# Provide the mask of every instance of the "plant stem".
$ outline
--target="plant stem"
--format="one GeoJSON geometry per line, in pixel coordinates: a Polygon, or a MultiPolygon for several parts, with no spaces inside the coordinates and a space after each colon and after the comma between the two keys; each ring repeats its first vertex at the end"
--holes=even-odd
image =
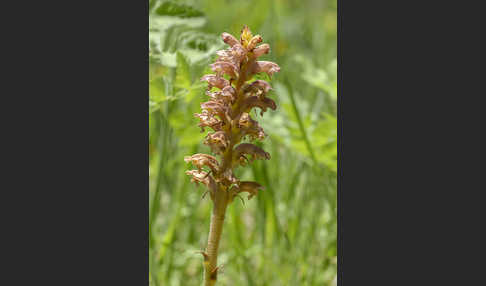
{"type": "Polygon", "coordinates": [[[210,228],[208,240],[208,244],[206,249],[206,253],[208,256],[208,261],[205,261],[205,279],[204,286],[212,286],[216,283],[217,279],[217,272],[216,268],[217,264],[218,249],[222,231],[228,199],[228,192],[224,190],[219,189],[215,196],[212,214],[211,217],[210,228]]]}

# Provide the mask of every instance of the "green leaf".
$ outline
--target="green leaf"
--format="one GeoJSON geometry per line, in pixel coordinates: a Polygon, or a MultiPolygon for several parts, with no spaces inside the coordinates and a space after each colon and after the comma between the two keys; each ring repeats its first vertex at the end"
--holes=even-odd
{"type": "Polygon", "coordinates": [[[190,101],[198,94],[203,93],[203,88],[206,84],[202,83],[193,84],[193,81],[191,79],[191,67],[188,62],[187,57],[180,52],[177,52],[177,64],[175,81],[174,85],[176,89],[176,97],[184,97],[186,102],[190,101]]]}
{"type": "Polygon", "coordinates": [[[336,172],[337,168],[337,119],[333,115],[325,113],[323,116],[325,120],[320,120],[317,126],[312,135],[313,143],[317,150],[319,150],[317,158],[320,162],[324,163],[330,170],[336,172]]]}
{"type": "Polygon", "coordinates": [[[204,13],[202,11],[198,10],[191,6],[183,4],[179,4],[169,1],[162,3],[160,6],[155,9],[156,14],[163,16],[164,15],[170,16],[189,17],[197,17],[204,16],[204,13]]]}
{"type": "Polygon", "coordinates": [[[191,85],[191,76],[188,62],[186,58],[182,53],[178,52],[177,51],[176,58],[177,66],[176,73],[175,86],[176,88],[189,89],[191,85]]]}
{"type": "Polygon", "coordinates": [[[152,15],[149,19],[149,31],[163,31],[176,26],[184,26],[192,28],[198,28],[202,27],[206,23],[206,19],[204,17],[184,18],[173,16],[162,16],[152,15]]]}
{"type": "Polygon", "coordinates": [[[335,101],[337,97],[337,59],[333,60],[326,69],[317,68],[310,60],[302,55],[295,55],[294,60],[302,66],[304,70],[301,76],[303,80],[304,80],[311,85],[327,93],[335,101]]]}

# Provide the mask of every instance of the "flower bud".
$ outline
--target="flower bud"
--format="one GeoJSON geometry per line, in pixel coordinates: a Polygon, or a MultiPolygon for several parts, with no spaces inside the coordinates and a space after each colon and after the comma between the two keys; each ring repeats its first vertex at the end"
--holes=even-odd
{"type": "Polygon", "coordinates": [[[232,35],[228,33],[225,32],[221,35],[224,42],[232,47],[232,46],[239,43],[237,39],[232,35]]]}
{"type": "Polygon", "coordinates": [[[257,36],[253,36],[249,42],[247,48],[248,51],[252,51],[256,46],[258,43],[262,42],[262,37],[259,35],[255,35],[257,36]]]}
{"type": "Polygon", "coordinates": [[[253,36],[249,28],[245,25],[241,32],[240,38],[240,42],[243,47],[247,48],[249,44],[249,43],[253,37],[253,36]]]}

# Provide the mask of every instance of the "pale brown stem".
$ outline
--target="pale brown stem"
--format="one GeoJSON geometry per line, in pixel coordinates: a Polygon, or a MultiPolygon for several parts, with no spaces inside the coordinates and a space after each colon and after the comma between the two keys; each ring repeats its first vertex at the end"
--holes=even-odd
{"type": "Polygon", "coordinates": [[[217,263],[218,249],[222,231],[228,199],[228,191],[219,189],[215,197],[214,204],[212,213],[211,218],[210,228],[208,240],[208,244],[206,250],[209,260],[205,265],[205,279],[204,286],[212,286],[216,283],[217,277],[217,269],[216,271],[217,263]]]}

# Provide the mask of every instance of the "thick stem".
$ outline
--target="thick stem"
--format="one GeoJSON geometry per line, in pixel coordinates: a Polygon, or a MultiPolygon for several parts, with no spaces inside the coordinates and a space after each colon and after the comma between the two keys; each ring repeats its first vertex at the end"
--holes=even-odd
{"type": "Polygon", "coordinates": [[[208,240],[208,244],[206,249],[206,253],[208,257],[208,261],[205,262],[205,279],[204,286],[212,286],[216,283],[217,279],[217,263],[218,249],[222,231],[228,199],[228,192],[225,190],[219,189],[215,197],[213,209],[211,217],[210,228],[208,240]]]}

